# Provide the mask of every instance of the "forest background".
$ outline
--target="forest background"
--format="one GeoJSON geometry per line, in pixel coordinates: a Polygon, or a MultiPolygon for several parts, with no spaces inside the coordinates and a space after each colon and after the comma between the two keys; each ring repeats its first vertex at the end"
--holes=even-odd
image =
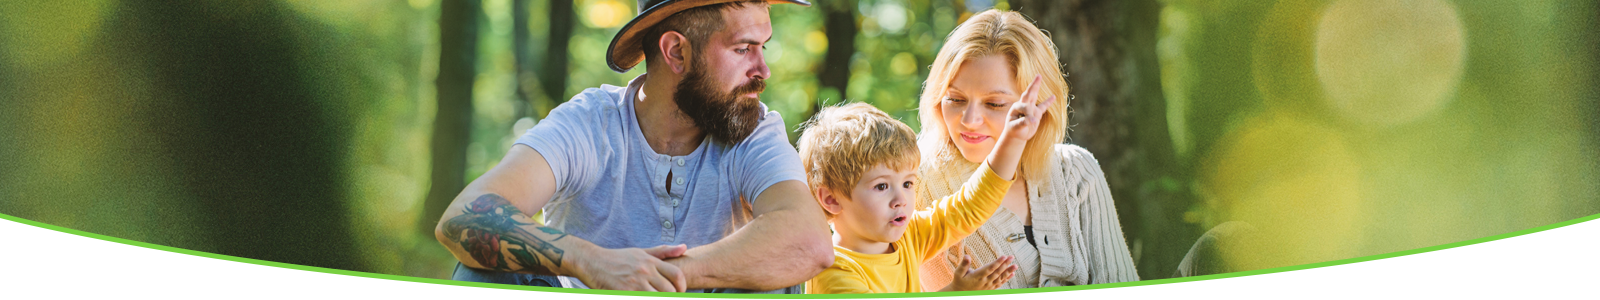
{"type": "MultiPolygon", "coordinates": [[[[934,55],[950,30],[975,12],[993,8],[1017,10],[1051,33],[1072,87],[1072,131],[1066,141],[1090,149],[1106,172],[1126,238],[1142,279],[1167,278],[1201,234],[1229,220],[1249,225],[1247,241],[1225,245],[1226,270],[1258,269],[1393,252],[1499,234],[1600,213],[1600,67],[1599,4],[1593,1],[1338,0],[1334,1],[1070,0],[818,0],[815,6],[772,5],[774,36],[765,55],[774,75],[761,98],[793,128],[822,106],[848,101],[868,102],[919,129],[915,101],[934,55]]],[[[644,70],[618,74],[605,67],[602,56],[613,34],[637,12],[626,0],[70,1],[0,1],[0,213],[122,238],[242,257],[379,273],[448,278],[455,262],[430,233],[445,204],[471,180],[497,163],[518,134],[584,88],[624,84],[644,70]]]]}

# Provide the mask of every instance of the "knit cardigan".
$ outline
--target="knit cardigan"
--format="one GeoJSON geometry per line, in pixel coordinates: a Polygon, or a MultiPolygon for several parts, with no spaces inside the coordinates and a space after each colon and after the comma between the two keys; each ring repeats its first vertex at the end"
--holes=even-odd
{"type": "MultiPolygon", "coordinates": [[[[1007,289],[1138,281],[1138,276],[1122,232],[1105,177],[1096,160],[1087,150],[1071,144],[1059,144],[1045,166],[1022,166],[1048,168],[1044,180],[1029,179],[1026,187],[1037,248],[1023,238],[1024,224],[1021,218],[1003,207],[974,233],[942,255],[929,257],[920,267],[923,288],[936,291],[949,284],[953,277],[952,272],[962,255],[971,255],[975,268],[1006,255],[1014,256],[1019,268],[1014,277],[999,288],[1007,289]]],[[[924,157],[918,172],[921,179],[917,192],[918,208],[928,206],[935,200],[953,193],[969,178],[979,165],[962,158],[953,147],[937,147],[942,149],[923,149],[924,157]]]]}

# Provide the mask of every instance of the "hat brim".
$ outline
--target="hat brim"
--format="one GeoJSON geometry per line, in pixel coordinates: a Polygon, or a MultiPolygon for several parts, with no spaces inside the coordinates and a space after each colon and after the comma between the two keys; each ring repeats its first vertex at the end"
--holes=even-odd
{"type": "MultiPolygon", "coordinates": [[[[607,64],[613,70],[620,73],[626,72],[636,66],[643,61],[645,56],[642,47],[643,31],[652,27],[666,18],[672,15],[690,8],[731,2],[744,1],[742,0],[681,0],[679,1],[670,1],[653,7],[645,8],[639,15],[623,26],[619,32],[615,35],[607,50],[607,64]]],[[[809,7],[812,3],[802,0],[767,0],[768,3],[777,4],[790,3],[809,7]]]]}

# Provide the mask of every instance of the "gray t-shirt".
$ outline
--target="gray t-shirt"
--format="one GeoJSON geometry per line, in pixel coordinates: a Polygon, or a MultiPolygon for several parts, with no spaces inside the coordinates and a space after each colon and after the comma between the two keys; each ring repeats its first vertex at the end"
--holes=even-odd
{"type": "Polygon", "coordinates": [[[544,208],[545,224],[606,248],[648,247],[683,244],[692,248],[717,241],[749,222],[753,217],[751,208],[761,192],[779,182],[790,180],[805,181],[805,175],[796,150],[790,145],[781,115],[768,110],[752,134],[742,142],[730,145],[707,138],[689,155],[669,156],[656,153],[645,141],[635,115],[635,99],[646,75],[633,79],[627,88],[608,85],[588,89],[551,111],[548,117],[529,130],[516,141],[537,151],[549,162],[555,177],[556,194],[544,208]]]}

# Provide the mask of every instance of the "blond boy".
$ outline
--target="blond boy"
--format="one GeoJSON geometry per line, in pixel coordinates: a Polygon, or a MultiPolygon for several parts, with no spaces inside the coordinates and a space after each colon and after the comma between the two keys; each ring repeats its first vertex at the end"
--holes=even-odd
{"type": "MultiPolygon", "coordinates": [[[[1030,100],[1037,90],[1031,88],[1010,110],[1011,117],[994,150],[977,173],[956,193],[921,211],[913,211],[913,188],[920,156],[914,134],[909,127],[867,104],[857,103],[824,109],[811,120],[799,143],[799,151],[813,195],[826,212],[835,232],[835,263],[805,284],[809,294],[863,293],[906,293],[923,291],[917,269],[924,259],[944,250],[969,235],[996,211],[1017,170],[1023,147],[1036,131],[1044,107],[1054,101],[1054,96],[1038,106],[1030,100]]],[[[963,259],[953,282],[940,291],[993,289],[1010,278],[1016,269],[1009,257],[1003,257],[983,267],[968,270],[969,259],[963,259]]]]}

